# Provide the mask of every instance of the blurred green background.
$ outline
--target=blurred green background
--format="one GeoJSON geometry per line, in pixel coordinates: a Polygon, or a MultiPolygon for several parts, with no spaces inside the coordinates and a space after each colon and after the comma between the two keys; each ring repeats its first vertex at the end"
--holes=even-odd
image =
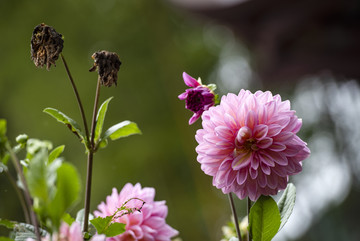
{"type": "MultiPolygon", "coordinates": [[[[329,150],[335,149],[346,156],[345,166],[334,166],[334,170],[347,169],[346,173],[331,173],[324,175],[332,178],[327,185],[317,185],[321,189],[329,192],[341,177],[345,182],[337,187],[344,192],[335,192],[331,200],[307,209],[299,204],[302,209],[297,213],[310,214],[300,221],[308,223],[297,237],[288,234],[277,238],[281,240],[345,240],[343,234],[348,235],[346,240],[358,240],[360,231],[355,228],[359,221],[350,212],[359,198],[359,185],[352,185],[356,173],[351,173],[352,165],[359,167],[359,159],[355,149],[347,150],[346,141],[342,141],[340,121],[328,106],[335,98],[323,99],[319,96],[336,96],[340,88],[348,94],[347,99],[349,119],[359,120],[359,88],[356,81],[336,84],[337,80],[330,75],[307,77],[289,86],[265,84],[251,67],[252,53],[235,38],[231,30],[211,20],[199,17],[171,3],[159,0],[49,1],[20,1],[0,0],[0,117],[8,120],[8,136],[13,141],[18,134],[26,133],[33,138],[51,140],[55,146],[66,144],[64,158],[76,166],[85,183],[86,158],[82,144],[62,125],[41,111],[47,107],[57,108],[81,123],[79,111],[63,65],[61,61],[49,71],[35,67],[30,58],[30,40],[33,28],[43,22],[53,27],[64,36],[64,55],[77,85],[87,116],[90,121],[97,78],[97,74],[88,72],[93,63],[91,56],[95,51],[106,50],[118,53],[122,62],[118,78],[118,87],[101,88],[101,102],[113,95],[104,126],[108,127],[123,120],[130,120],[136,122],[144,134],[110,142],[107,149],[99,151],[95,156],[91,206],[92,210],[111,193],[112,186],[121,189],[125,183],[141,183],[143,187],[155,187],[157,200],[166,200],[169,210],[167,221],[171,226],[180,231],[180,237],[185,241],[206,240],[213,241],[220,240],[222,236],[221,227],[229,221],[231,215],[227,197],[212,186],[212,180],[202,172],[196,158],[194,133],[201,127],[201,121],[188,127],[188,120],[192,114],[184,108],[184,103],[176,97],[186,89],[181,73],[185,71],[196,78],[200,76],[205,83],[215,82],[219,87],[219,95],[229,92],[237,93],[240,88],[248,88],[253,91],[264,87],[282,95],[284,99],[290,99],[299,116],[304,119],[304,129],[300,136],[308,141],[314,157],[305,161],[304,169],[313,175],[318,166],[305,165],[323,160],[322,167],[329,166],[329,150]],[[316,148],[324,152],[317,153],[316,148]],[[319,116],[319,109],[324,115],[319,116]],[[308,230],[312,223],[314,228],[308,230]],[[314,90],[322,90],[321,94],[314,90]]],[[[21,209],[14,192],[4,175],[0,175],[0,217],[12,220],[23,220],[21,209]]],[[[305,174],[292,181],[299,182],[298,193],[317,192],[307,187],[316,186],[305,174]]],[[[240,216],[245,215],[245,202],[236,200],[240,216]]],[[[353,140],[359,140],[357,129],[353,127],[353,140]]],[[[82,198],[71,214],[83,206],[82,198]]],[[[303,204],[315,202],[305,198],[303,204]]],[[[339,95],[339,102],[344,101],[344,96],[339,95]]],[[[324,183],[326,179],[320,179],[318,183],[324,183]]],[[[339,160],[345,157],[339,153],[339,160]]],[[[0,234],[6,231],[0,227],[0,234]]],[[[327,200],[325,196],[316,198],[327,200]]]]}

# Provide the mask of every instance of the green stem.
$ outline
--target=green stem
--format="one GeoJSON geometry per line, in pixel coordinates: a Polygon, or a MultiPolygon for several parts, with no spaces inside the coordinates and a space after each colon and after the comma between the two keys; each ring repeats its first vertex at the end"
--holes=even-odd
{"type": "Polygon", "coordinates": [[[234,203],[232,196],[232,195],[231,191],[228,195],[229,200],[231,209],[234,217],[234,221],[235,225],[238,238],[239,241],[242,241],[241,234],[238,221],[238,217],[236,211],[234,203]]]}
{"type": "Polygon", "coordinates": [[[61,57],[65,67],[66,71],[71,83],[73,90],[75,94],[80,111],[82,118],[85,130],[85,135],[86,133],[87,140],[89,140],[89,133],[86,118],[82,103],[78,92],[76,86],[69,69],[64,57],[62,53],[61,52],[61,57]]]}
{"type": "Polygon", "coordinates": [[[29,211],[25,202],[24,197],[16,183],[14,179],[10,174],[8,171],[5,171],[6,174],[11,183],[15,190],[18,197],[24,213],[25,222],[28,223],[30,223],[30,220],[29,211]]]}
{"type": "MultiPolygon", "coordinates": [[[[248,224],[248,228],[250,224],[249,223],[249,217],[250,211],[252,204],[252,203],[249,197],[247,199],[247,208],[248,224]]],[[[247,233],[247,240],[250,241],[251,241],[252,238],[249,230],[247,233]]]]}
{"type": "Polygon", "coordinates": [[[85,210],[84,217],[83,232],[88,232],[88,226],[90,207],[91,189],[92,179],[93,157],[95,150],[95,145],[94,140],[95,132],[96,120],[98,105],[100,93],[100,80],[98,79],[96,90],[94,105],[92,120],[90,146],[88,156],[87,170],[86,189],[85,197],[84,212],[85,210]]]}
{"type": "Polygon", "coordinates": [[[32,207],[32,203],[29,190],[23,173],[20,163],[17,157],[8,143],[7,142],[6,147],[6,148],[10,155],[17,173],[19,176],[21,181],[24,188],[24,194],[27,205],[29,207],[30,215],[31,222],[34,227],[35,231],[35,234],[38,240],[40,241],[41,239],[39,228],[39,224],[35,213],[32,207]]]}

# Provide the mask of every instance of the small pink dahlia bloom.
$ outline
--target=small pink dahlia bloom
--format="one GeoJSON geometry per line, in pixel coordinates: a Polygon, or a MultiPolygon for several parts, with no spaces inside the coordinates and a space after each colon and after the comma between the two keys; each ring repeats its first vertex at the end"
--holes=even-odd
{"type": "Polygon", "coordinates": [[[290,104],[289,100],[283,101],[279,95],[273,96],[271,92],[256,91],[253,95],[250,91],[241,90],[238,95],[230,94],[222,97],[220,105],[211,108],[203,113],[202,118],[203,129],[198,130],[195,137],[199,145],[195,148],[198,154],[197,159],[205,173],[213,177],[213,185],[222,190],[225,194],[234,192],[241,200],[248,196],[253,202],[263,195],[275,195],[278,191],[286,188],[289,176],[299,173],[302,169],[301,161],[308,157],[310,152],[305,142],[300,139],[296,134],[302,126],[302,120],[297,117],[294,110],[290,110],[290,104]]]}
{"type": "MultiPolygon", "coordinates": [[[[61,225],[58,233],[54,233],[50,238],[50,234],[49,234],[42,238],[42,241],[83,241],[83,235],[81,229],[80,223],[74,221],[70,227],[67,223],[63,222],[61,225]]],[[[100,235],[96,234],[89,240],[92,241],[105,241],[105,235],[100,235]]],[[[25,241],[35,241],[34,239],[30,238],[29,238],[25,241]]]]}
{"type": "Polygon", "coordinates": [[[172,237],[178,235],[178,231],[166,224],[165,218],[167,217],[168,209],[164,201],[154,201],[155,193],[155,188],[144,187],[143,189],[139,183],[133,186],[132,184],[128,183],[123,188],[120,193],[114,187],[111,195],[106,197],[106,203],[102,202],[98,207],[98,211],[95,211],[93,215],[103,217],[112,215],[127,201],[132,198],[138,198],[146,202],[142,207],[143,201],[133,199],[126,204],[126,207],[131,208],[140,208],[142,205],[141,212],[137,211],[133,213],[120,216],[114,221],[126,224],[126,231],[120,235],[106,239],[109,241],[170,241],[172,237]]]}
{"type": "Polygon", "coordinates": [[[177,97],[181,100],[185,100],[185,108],[190,110],[195,113],[193,115],[189,121],[189,125],[193,124],[197,120],[199,119],[204,111],[208,109],[215,104],[215,96],[212,90],[207,86],[202,84],[191,76],[184,72],[183,77],[185,84],[191,88],[188,89],[177,97]]]}

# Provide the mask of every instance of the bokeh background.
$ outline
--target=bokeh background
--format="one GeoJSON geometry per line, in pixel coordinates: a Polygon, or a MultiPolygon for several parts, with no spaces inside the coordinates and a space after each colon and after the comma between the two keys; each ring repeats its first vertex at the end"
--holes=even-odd
{"type": "MultiPolygon", "coordinates": [[[[97,153],[95,158],[91,206],[92,210],[111,193],[113,187],[120,189],[128,182],[156,188],[156,200],[166,200],[169,210],[167,222],[180,231],[180,237],[185,241],[205,240],[216,241],[222,238],[221,227],[229,221],[231,213],[226,196],[212,186],[211,179],[202,172],[196,158],[194,133],[202,126],[200,121],[191,126],[187,124],[191,114],[176,97],[185,90],[181,72],[185,71],[196,78],[201,77],[204,83],[217,83],[219,94],[236,93],[242,88],[253,90],[269,90],[289,100],[304,124],[300,135],[308,144],[312,152],[312,156],[303,162],[304,171],[291,179],[297,187],[297,200],[294,212],[285,228],[276,236],[275,240],[360,240],[359,218],[360,210],[360,154],[359,150],[360,132],[360,56],[360,4],[357,0],[337,1],[229,0],[104,0],[22,1],[0,0],[0,117],[8,120],[8,135],[12,142],[18,134],[27,133],[30,137],[53,141],[54,146],[65,144],[64,158],[76,165],[84,184],[86,160],[82,144],[62,125],[41,111],[47,107],[57,108],[81,123],[77,105],[63,65],[60,61],[50,71],[36,68],[30,59],[30,40],[33,28],[43,22],[53,27],[64,36],[64,55],[76,82],[90,121],[97,76],[87,71],[92,65],[91,53],[104,49],[118,53],[123,63],[119,74],[118,87],[101,89],[101,101],[113,96],[105,123],[106,128],[123,120],[136,121],[144,134],[109,143],[108,148],[97,153]]],[[[0,217],[12,220],[23,220],[21,209],[15,193],[5,176],[0,174],[0,217]]],[[[245,214],[245,201],[235,200],[240,216],[245,214]]],[[[84,201],[80,199],[72,214],[82,207],[84,201]]],[[[0,227],[0,234],[7,234],[4,228],[0,227]]]]}

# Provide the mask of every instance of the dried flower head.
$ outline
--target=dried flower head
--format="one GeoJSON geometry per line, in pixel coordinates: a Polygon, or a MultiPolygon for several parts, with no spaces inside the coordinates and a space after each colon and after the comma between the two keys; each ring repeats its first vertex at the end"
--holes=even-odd
{"type": "Polygon", "coordinates": [[[89,70],[90,72],[95,71],[97,68],[99,76],[98,77],[102,85],[110,87],[113,84],[117,85],[117,74],[120,68],[121,62],[117,54],[113,52],[109,52],[104,50],[102,51],[96,52],[92,55],[92,59],[94,59],[94,66],[89,70]]]}
{"type": "Polygon", "coordinates": [[[54,28],[43,23],[38,25],[34,29],[31,40],[31,58],[37,67],[42,67],[46,65],[48,71],[52,63],[55,67],[56,66],[55,62],[58,58],[63,48],[63,42],[62,35],[56,32],[54,28]]]}

